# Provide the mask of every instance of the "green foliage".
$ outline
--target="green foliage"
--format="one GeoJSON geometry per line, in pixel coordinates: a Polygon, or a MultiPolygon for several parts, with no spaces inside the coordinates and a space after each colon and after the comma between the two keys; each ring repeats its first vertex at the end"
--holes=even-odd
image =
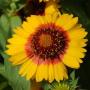
{"type": "Polygon", "coordinates": [[[2,90],[7,86],[7,82],[4,82],[0,83],[0,90],[2,90]]]}
{"type": "Polygon", "coordinates": [[[73,71],[70,75],[70,79],[71,77],[70,82],[70,90],[75,90],[77,87],[78,82],[78,78],[75,77],[75,71],[73,71]]]}
{"type": "Polygon", "coordinates": [[[12,0],[0,0],[0,9],[2,9],[3,10],[9,6],[9,5],[11,1],[12,0]],[[4,8],[4,9],[3,9],[3,8],[4,8]]]}
{"type": "Polygon", "coordinates": [[[4,12],[4,14],[12,15],[16,15],[17,11],[23,8],[25,5],[26,0],[0,0],[0,14],[1,16],[4,12]]]}
{"type": "Polygon", "coordinates": [[[21,17],[15,16],[11,17],[10,18],[10,22],[11,30],[15,29],[17,26],[21,25],[21,21],[22,22],[20,18],[21,17]]]}
{"type": "Polygon", "coordinates": [[[51,90],[52,88],[51,84],[46,82],[42,82],[42,84],[41,85],[44,90],[51,90]]]}
{"type": "Polygon", "coordinates": [[[5,47],[6,44],[6,41],[9,35],[10,31],[9,21],[8,16],[3,14],[0,18],[0,33],[1,31],[0,36],[0,46],[1,50],[5,50],[6,45],[5,47]]]}
{"type": "Polygon", "coordinates": [[[6,40],[3,33],[1,31],[1,28],[0,30],[1,34],[0,32],[0,52],[3,50],[5,50],[6,40]]]}

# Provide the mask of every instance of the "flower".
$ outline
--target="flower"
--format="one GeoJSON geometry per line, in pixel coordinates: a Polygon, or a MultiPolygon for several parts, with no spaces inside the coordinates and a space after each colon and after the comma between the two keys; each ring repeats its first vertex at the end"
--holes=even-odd
{"type": "Polygon", "coordinates": [[[55,1],[57,2],[59,0],[39,0],[39,2],[43,2],[42,1],[44,2],[55,1]]]}
{"type": "Polygon", "coordinates": [[[87,39],[83,38],[87,35],[87,33],[80,23],[79,25],[78,23],[78,19],[77,17],[73,17],[73,15],[65,14],[59,15],[57,11],[56,13],[50,14],[46,14],[42,16],[38,15],[31,15],[31,16],[27,18],[27,20],[23,22],[23,24],[15,29],[14,32],[13,36],[8,41],[9,44],[7,46],[8,50],[7,48],[6,52],[9,56],[10,55],[9,61],[12,62],[13,65],[20,65],[20,69],[19,74],[22,76],[26,76],[26,78],[27,80],[32,79],[36,79],[36,82],[41,82],[39,81],[46,80],[50,82],[50,83],[54,81],[55,80],[59,82],[61,80],[66,79],[68,78],[66,66],[77,69],[80,67],[80,63],[84,62],[82,60],[82,59],[85,55],[86,49],[82,48],[86,46],[87,39]]]}

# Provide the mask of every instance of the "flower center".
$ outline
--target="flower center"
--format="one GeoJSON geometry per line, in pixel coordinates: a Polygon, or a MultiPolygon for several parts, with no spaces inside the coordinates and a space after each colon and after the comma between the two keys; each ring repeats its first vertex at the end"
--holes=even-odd
{"type": "Polygon", "coordinates": [[[32,37],[30,36],[26,45],[26,47],[30,47],[31,48],[26,48],[27,55],[30,56],[31,54],[32,51],[32,54],[39,57],[40,58],[45,59],[43,60],[48,59],[55,59],[59,58],[61,59],[64,54],[65,53],[68,46],[69,39],[66,31],[65,31],[61,28],[57,26],[54,24],[49,24],[45,25],[41,25],[41,26],[37,28],[36,32],[32,35],[32,37]]]}
{"type": "Polygon", "coordinates": [[[39,42],[41,46],[46,48],[47,47],[51,46],[52,44],[52,40],[50,35],[48,34],[42,34],[40,37],[40,38],[39,42]]]}

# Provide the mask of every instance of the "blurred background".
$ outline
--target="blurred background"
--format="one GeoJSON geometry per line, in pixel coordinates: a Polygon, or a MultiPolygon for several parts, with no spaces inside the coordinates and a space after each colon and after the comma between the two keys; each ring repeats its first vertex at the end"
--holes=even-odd
{"type": "MultiPolygon", "coordinates": [[[[29,0],[0,0],[0,90],[15,90],[10,86],[12,82],[9,82],[9,81],[8,77],[10,78],[10,77],[14,77],[10,74],[9,73],[7,78],[7,76],[6,76],[2,74],[3,70],[4,70],[3,67],[4,63],[6,65],[4,62],[4,56],[3,52],[5,48],[5,43],[2,41],[5,41],[7,38],[8,37],[3,34],[2,36],[2,30],[6,30],[6,32],[9,30],[11,30],[18,25],[21,24],[22,21],[25,20],[26,17],[31,15],[32,14],[42,14],[45,6],[45,3],[40,3],[39,5],[38,0],[33,1],[29,0]],[[6,24],[6,29],[4,26],[3,28],[3,24],[5,26],[6,24]],[[37,3],[34,2],[36,1],[37,3]],[[3,37],[4,36],[6,37],[3,37]]],[[[79,21],[83,26],[84,28],[85,26],[86,30],[88,33],[87,37],[88,39],[87,47],[84,47],[88,50],[87,51],[85,58],[84,59],[83,58],[84,62],[81,66],[79,70],[76,70],[76,75],[79,79],[79,87],[85,90],[90,90],[90,0],[60,0],[60,10],[63,14],[63,12],[73,13],[74,15],[79,17],[79,21]]],[[[24,90],[22,89],[15,89],[18,90],[24,90]]],[[[10,32],[12,32],[6,35],[10,34],[9,35],[13,32],[9,31],[10,32]]],[[[4,73],[6,72],[5,70],[4,73]]]]}

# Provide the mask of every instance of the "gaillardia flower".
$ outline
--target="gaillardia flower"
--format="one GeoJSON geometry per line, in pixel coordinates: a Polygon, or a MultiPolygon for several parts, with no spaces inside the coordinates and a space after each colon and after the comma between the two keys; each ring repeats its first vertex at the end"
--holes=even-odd
{"type": "Polygon", "coordinates": [[[43,2],[42,1],[44,2],[53,1],[59,1],[57,0],[39,0],[39,2],[43,2]]]}
{"type": "Polygon", "coordinates": [[[32,78],[36,79],[37,82],[39,82],[43,80],[47,80],[47,81],[51,82],[55,80],[59,82],[61,80],[66,79],[68,78],[67,71],[65,66],[66,66],[77,69],[80,67],[80,63],[82,63],[81,57],[82,59],[85,55],[86,50],[82,47],[86,46],[86,41],[88,40],[84,38],[87,34],[87,33],[83,27],[82,29],[82,25],[78,24],[78,18],[68,14],[56,15],[56,13],[52,15],[50,14],[45,14],[44,16],[34,15],[28,17],[26,21],[24,21],[22,25],[14,30],[15,33],[12,38],[8,40],[9,45],[7,45],[8,50],[7,48],[6,52],[9,56],[10,55],[9,61],[11,61],[13,65],[20,65],[20,69],[19,74],[22,76],[26,76],[27,81],[28,80],[32,78]]]}

